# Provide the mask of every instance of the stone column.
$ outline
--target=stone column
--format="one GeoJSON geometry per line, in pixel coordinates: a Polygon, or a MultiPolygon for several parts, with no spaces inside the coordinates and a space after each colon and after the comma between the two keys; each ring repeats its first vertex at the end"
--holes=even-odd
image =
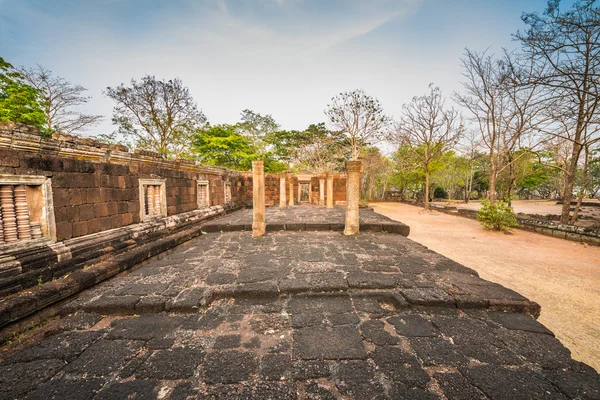
{"type": "Polygon", "coordinates": [[[298,185],[298,203],[299,205],[301,201],[302,185],[299,180],[298,185]]]}
{"type": "Polygon", "coordinates": [[[286,195],[286,173],[281,173],[280,176],[280,191],[279,208],[287,208],[286,195]]]}
{"type": "Polygon", "coordinates": [[[294,200],[293,189],[294,185],[291,173],[289,176],[289,201],[288,205],[290,206],[294,206],[294,200]]]}
{"type": "Polygon", "coordinates": [[[154,186],[152,185],[147,185],[146,190],[147,190],[146,195],[146,202],[147,206],[146,213],[149,217],[150,216],[154,214],[154,186]]]}
{"type": "Polygon", "coordinates": [[[154,209],[154,214],[157,215],[162,215],[161,204],[162,197],[161,194],[161,186],[157,185],[154,188],[154,205],[153,203],[154,209]]]}
{"type": "Polygon", "coordinates": [[[328,172],[327,177],[327,194],[326,196],[327,208],[333,208],[334,203],[333,198],[333,174],[328,172]]]}
{"type": "Polygon", "coordinates": [[[31,231],[29,215],[29,208],[27,203],[26,188],[24,185],[19,185],[14,187],[15,209],[17,224],[18,236],[19,240],[29,240],[32,238],[31,231]]]}
{"type": "Polygon", "coordinates": [[[2,209],[0,205],[0,244],[3,243],[4,243],[4,235],[2,219],[2,209]]]}
{"type": "Polygon", "coordinates": [[[265,186],[264,163],[262,160],[252,161],[253,192],[253,213],[252,236],[256,237],[264,235],[266,229],[265,214],[266,210],[265,205],[265,186]]]}
{"type": "Polygon", "coordinates": [[[325,203],[325,179],[321,178],[319,180],[319,205],[324,205],[325,203]]]}
{"type": "Polygon", "coordinates": [[[346,215],[344,235],[357,235],[359,232],[359,213],[360,191],[360,183],[361,161],[348,161],[346,164],[346,215]]]}
{"type": "Polygon", "coordinates": [[[18,240],[16,217],[14,203],[13,186],[9,185],[2,185],[0,188],[0,201],[2,212],[3,224],[4,242],[8,243],[17,242],[18,240]]]}

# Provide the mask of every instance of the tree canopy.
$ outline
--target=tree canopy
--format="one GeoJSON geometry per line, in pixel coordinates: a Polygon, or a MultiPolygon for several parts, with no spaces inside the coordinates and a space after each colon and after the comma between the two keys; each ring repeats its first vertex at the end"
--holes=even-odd
{"type": "Polygon", "coordinates": [[[25,124],[32,125],[38,128],[42,133],[47,135],[48,133],[44,128],[45,120],[45,116],[40,99],[40,91],[25,82],[24,76],[9,63],[0,57],[0,122],[8,121],[25,124]]]}
{"type": "Polygon", "coordinates": [[[104,94],[116,102],[113,111],[113,123],[118,126],[119,133],[134,140],[138,147],[158,152],[166,158],[173,158],[190,157],[190,144],[197,130],[205,124],[207,117],[199,110],[188,89],[179,78],[168,80],[158,80],[153,76],[144,76],[140,81],[132,79],[129,86],[121,85],[107,88],[104,94]]]}

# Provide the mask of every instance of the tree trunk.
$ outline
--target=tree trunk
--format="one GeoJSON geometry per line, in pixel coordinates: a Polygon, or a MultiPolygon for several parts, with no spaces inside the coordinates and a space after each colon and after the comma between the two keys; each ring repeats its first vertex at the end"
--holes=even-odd
{"type": "Polygon", "coordinates": [[[494,204],[496,203],[496,173],[497,175],[495,162],[493,158],[493,154],[490,157],[490,179],[488,191],[489,191],[488,197],[491,203],[494,204]]]}
{"type": "Polygon", "coordinates": [[[572,157],[569,164],[569,167],[565,173],[565,186],[563,196],[563,205],[562,209],[560,222],[564,224],[568,224],[570,217],[570,210],[571,202],[573,198],[573,191],[579,156],[581,151],[581,147],[576,140],[573,144],[573,148],[572,157]]]}
{"type": "Polygon", "coordinates": [[[508,159],[510,163],[509,166],[509,182],[507,191],[508,203],[509,206],[512,206],[512,191],[515,181],[514,170],[512,162],[513,162],[512,157],[508,159]]]}
{"type": "Polygon", "coordinates": [[[425,167],[425,199],[424,208],[425,210],[429,210],[429,169],[427,164],[425,167]]]}
{"type": "Polygon", "coordinates": [[[589,147],[585,145],[585,151],[583,173],[583,179],[582,186],[578,195],[577,203],[572,217],[571,216],[570,224],[574,224],[577,220],[583,198],[587,192],[587,188],[589,180],[588,179],[588,175],[589,147]]]}

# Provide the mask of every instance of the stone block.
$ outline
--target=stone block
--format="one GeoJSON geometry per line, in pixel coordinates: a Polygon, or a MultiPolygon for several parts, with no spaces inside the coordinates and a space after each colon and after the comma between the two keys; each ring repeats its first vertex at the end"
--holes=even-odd
{"type": "Polygon", "coordinates": [[[57,222],[56,225],[56,231],[57,239],[60,240],[70,239],[71,238],[73,234],[72,227],[72,223],[70,222],[57,222]]]}
{"type": "Polygon", "coordinates": [[[85,203],[83,198],[82,191],[79,189],[69,189],[68,193],[69,197],[69,200],[68,205],[75,206],[77,206],[85,203]]]}
{"type": "Polygon", "coordinates": [[[88,225],[87,221],[77,221],[79,222],[74,222],[72,226],[72,236],[75,237],[79,237],[88,234],[88,225]]]}
{"type": "Polygon", "coordinates": [[[111,201],[107,203],[106,202],[106,207],[108,214],[108,216],[112,216],[117,214],[118,213],[118,209],[117,202],[115,201],[111,201]]]}
{"type": "Polygon", "coordinates": [[[91,204],[84,204],[79,207],[78,206],[79,215],[79,219],[82,221],[87,221],[95,218],[95,206],[91,204]]]}
{"type": "Polygon", "coordinates": [[[294,345],[293,356],[295,360],[326,360],[363,359],[367,356],[361,337],[355,327],[347,326],[341,326],[328,329],[324,327],[320,328],[313,327],[294,329],[294,345]]]}
{"type": "Polygon", "coordinates": [[[131,213],[124,213],[126,214],[121,214],[121,226],[125,226],[133,223],[134,221],[133,214],[131,213]]]}

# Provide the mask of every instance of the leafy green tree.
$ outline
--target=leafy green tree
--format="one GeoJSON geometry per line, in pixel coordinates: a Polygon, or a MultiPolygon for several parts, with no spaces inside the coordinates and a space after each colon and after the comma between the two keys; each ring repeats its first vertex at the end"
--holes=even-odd
{"type": "Polygon", "coordinates": [[[242,135],[248,137],[254,152],[261,155],[268,152],[267,144],[268,145],[267,137],[274,132],[278,130],[279,127],[271,115],[264,116],[249,109],[244,109],[241,114],[241,121],[236,126],[236,130],[242,135]]]}
{"type": "Polygon", "coordinates": [[[589,172],[590,176],[589,181],[589,185],[590,197],[592,198],[596,197],[600,197],[600,149],[598,149],[593,152],[593,156],[589,162],[589,172]]]}
{"type": "Polygon", "coordinates": [[[424,172],[419,161],[416,157],[414,151],[407,145],[400,145],[398,149],[392,156],[392,174],[390,178],[390,185],[400,191],[402,197],[406,198],[410,197],[414,194],[422,192],[424,180],[424,172]]]}
{"type": "Polygon", "coordinates": [[[287,131],[289,130],[279,130],[268,133],[265,138],[268,147],[270,148],[274,158],[287,166],[289,170],[293,165],[297,164],[301,153],[300,147],[304,142],[304,132],[295,130],[287,131]]]}
{"type": "Polygon", "coordinates": [[[446,193],[446,197],[441,197],[434,194],[433,198],[447,198],[452,199],[461,196],[467,183],[465,178],[470,174],[470,169],[469,160],[464,156],[457,155],[454,151],[450,150],[442,154],[441,157],[432,164],[431,182],[436,188],[441,188],[446,193]]]}
{"type": "Polygon", "coordinates": [[[259,154],[255,152],[249,137],[241,135],[237,130],[235,125],[221,124],[223,125],[208,125],[198,130],[195,135],[192,142],[193,146],[193,152],[200,161],[205,164],[225,167],[237,170],[250,170],[252,167],[252,160],[263,159],[266,173],[275,173],[287,170],[287,165],[274,157],[272,153],[267,153],[259,154]]]}
{"type": "Polygon", "coordinates": [[[224,125],[210,125],[198,130],[193,139],[193,146],[194,152],[202,163],[210,165],[221,166],[238,170],[246,170],[251,169],[251,164],[252,160],[257,159],[257,155],[253,152],[252,146],[248,138],[237,133],[235,126],[223,124],[224,125]]]}
{"type": "Polygon", "coordinates": [[[363,191],[363,198],[370,200],[384,197],[388,187],[391,176],[393,165],[389,158],[381,154],[380,148],[375,147],[366,147],[362,149],[360,158],[363,163],[363,183],[362,187],[363,191]]]}
{"type": "Polygon", "coordinates": [[[41,102],[40,91],[25,83],[23,75],[19,72],[9,63],[0,56],[0,122],[4,122],[8,121],[36,126],[44,136],[50,134],[44,129],[45,117],[41,102]]]}

